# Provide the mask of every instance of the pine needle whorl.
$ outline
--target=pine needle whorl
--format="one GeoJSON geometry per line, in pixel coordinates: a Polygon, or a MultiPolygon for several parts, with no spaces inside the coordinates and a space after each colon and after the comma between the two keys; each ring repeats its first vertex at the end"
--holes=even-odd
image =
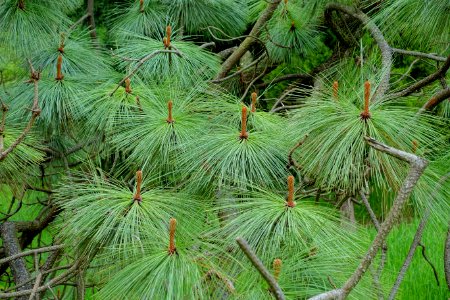
{"type": "Polygon", "coordinates": [[[288,194],[287,203],[286,205],[291,208],[295,206],[294,197],[294,176],[290,175],[287,180],[288,186],[288,194]]]}
{"type": "Polygon", "coordinates": [[[277,281],[278,283],[280,272],[281,274],[282,260],[280,259],[274,259],[273,263],[274,277],[275,281],[277,281]]]}
{"type": "Polygon", "coordinates": [[[139,202],[143,201],[142,200],[141,192],[142,178],[142,171],[140,170],[136,172],[136,191],[133,199],[139,202]]]}
{"type": "Polygon", "coordinates": [[[339,85],[338,81],[334,81],[333,84],[333,99],[337,101],[338,99],[338,93],[339,85]]]}
{"type": "Polygon", "coordinates": [[[247,139],[248,137],[248,133],[246,129],[247,127],[247,107],[245,106],[242,107],[241,125],[241,129],[240,136],[239,136],[241,140],[243,139],[247,139]]]}
{"type": "Polygon", "coordinates": [[[366,81],[364,84],[364,110],[360,115],[360,116],[362,120],[366,120],[370,118],[371,117],[369,109],[370,101],[370,91],[371,85],[369,81],[366,81]]]}
{"type": "Polygon", "coordinates": [[[256,112],[256,108],[257,94],[256,92],[253,92],[251,95],[251,96],[252,103],[251,112],[256,112]]]}
{"type": "Polygon", "coordinates": [[[168,118],[166,119],[167,123],[172,123],[176,120],[173,119],[172,112],[173,107],[173,103],[170,99],[170,101],[168,101],[168,118]]]}
{"type": "Polygon", "coordinates": [[[63,75],[61,70],[62,66],[62,62],[63,58],[61,54],[60,54],[57,59],[57,71],[56,80],[62,80],[64,77],[64,75],[63,75]]]}
{"type": "Polygon", "coordinates": [[[175,234],[176,226],[177,222],[175,218],[171,218],[169,224],[169,246],[168,251],[169,255],[174,255],[172,254],[176,253],[175,239],[175,234]]]}

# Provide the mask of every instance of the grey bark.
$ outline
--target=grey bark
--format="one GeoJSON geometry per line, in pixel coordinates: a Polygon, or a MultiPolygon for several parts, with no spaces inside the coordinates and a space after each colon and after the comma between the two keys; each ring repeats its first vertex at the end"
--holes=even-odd
{"type": "MultiPolygon", "coordinates": [[[[21,253],[19,242],[17,238],[17,231],[13,222],[7,221],[0,226],[0,234],[2,238],[6,256],[11,256],[16,255],[21,253]]],[[[14,280],[17,285],[28,281],[30,277],[29,273],[26,267],[26,263],[23,257],[22,257],[9,261],[10,266],[14,279],[14,280]]],[[[32,289],[32,284],[30,283],[22,286],[17,291],[32,289]]],[[[15,299],[22,300],[28,299],[28,296],[20,296],[15,299]]]]}

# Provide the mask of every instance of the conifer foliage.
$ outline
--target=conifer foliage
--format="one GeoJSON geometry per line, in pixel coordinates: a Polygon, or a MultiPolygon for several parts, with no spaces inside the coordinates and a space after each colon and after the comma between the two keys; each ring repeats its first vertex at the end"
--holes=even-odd
{"type": "MultiPolygon", "coordinates": [[[[0,0],[0,298],[35,299],[354,299],[382,299],[396,296],[404,275],[386,259],[390,250],[386,237],[396,224],[422,219],[410,252],[414,254],[426,224],[437,232],[448,225],[450,213],[449,147],[450,88],[449,5],[442,1],[395,0],[390,1],[266,0],[86,0],[0,0]]],[[[445,291],[440,287],[427,291],[437,300],[445,291]]]]}

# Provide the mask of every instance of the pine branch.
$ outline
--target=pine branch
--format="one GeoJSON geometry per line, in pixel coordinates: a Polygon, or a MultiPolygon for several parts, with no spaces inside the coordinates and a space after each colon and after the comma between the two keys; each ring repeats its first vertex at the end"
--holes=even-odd
{"type": "Polygon", "coordinates": [[[384,222],[380,225],[380,229],[377,234],[366,254],[353,274],[346,282],[342,288],[335,290],[310,298],[310,300],[327,299],[345,299],[349,294],[358,284],[369,267],[375,258],[378,252],[384,243],[389,233],[398,220],[402,216],[402,211],[414,187],[428,164],[426,160],[413,154],[402,151],[380,143],[366,136],[365,140],[371,147],[379,151],[387,154],[409,163],[410,169],[396,198],[389,213],[384,222]]]}

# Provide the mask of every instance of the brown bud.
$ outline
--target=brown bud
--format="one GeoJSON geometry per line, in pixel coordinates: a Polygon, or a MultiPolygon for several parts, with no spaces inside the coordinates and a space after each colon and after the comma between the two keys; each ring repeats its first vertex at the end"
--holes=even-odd
{"type": "Polygon", "coordinates": [[[282,264],[282,260],[280,259],[275,259],[273,262],[274,277],[275,281],[277,281],[278,283],[280,273],[281,271],[282,264]]]}
{"type": "Polygon", "coordinates": [[[132,93],[131,85],[131,81],[130,78],[127,78],[125,81],[125,89],[126,93],[132,93]]]}
{"type": "Polygon", "coordinates": [[[172,123],[176,120],[173,119],[172,113],[173,103],[172,101],[168,101],[168,118],[166,119],[167,123],[172,123]]]}
{"type": "Polygon", "coordinates": [[[338,81],[334,81],[333,84],[333,96],[334,100],[336,100],[337,102],[338,98],[338,90],[339,86],[338,81]]]}
{"type": "Polygon", "coordinates": [[[245,106],[242,107],[241,125],[241,129],[240,136],[239,136],[241,140],[243,139],[247,139],[248,137],[248,132],[246,131],[247,115],[247,107],[245,106]]]}
{"type": "Polygon", "coordinates": [[[163,40],[164,47],[167,48],[168,46],[167,41],[167,37],[164,37],[163,40]]]}
{"type": "Polygon", "coordinates": [[[169,24],[166,28],[166,32],[167,36],[166,34],[167,40],[167,47],[170,47],[171,43],[171,39],[172,29],[170,25],[169,24]]]}
{"type": "Polygon", "coordinates": [[[174,255],[172,254],[176,253],[175,239],[175,234],[176,226],[177,222],[175,218],[171,218],[169,224],[169,246],[168,251],[169,255],[174,255]]]}
{"type": "Polygon", "coordinates": [[[255,112],[256,110],[256,109],[257,93],[255,92],[254,91],[251,95],[252,103],[251,112],[255,112]]]}
{"type": "Polygon", "coordinates": [[[369,81],[366,81],[364,84],[364,110],[360,115],[361,119],[364,120],[368,119],[371,117],[369,109],[370,101],[370,91],[371,85],[369,81]]]}
{"type": "Polygon", "coordinates": [[[294,197],[294,176],[290,175],[287,180],[288,186],[288,196],[286,205],[291,208],[295,206],[294,197]]]}
{"type": "Polygon", "coordinates": [[[144,12],[144,0],[140,0],[140,12],[144,12]]]}
{"type": "Polygon", "coordinates": [[[136,201],[141,202],[142,200],[141,192],[142,176],[142,171],[140,170],[136,172],[136,190],[135,194],[133,198],[136,201]]]}
{"type": "Polygon", "coordinates": [[[57,59],[57,73],[56,80],[62,80],[64,77],[64,75],[63,75],[61,70],[62,66],[62,62],[63,58],[61,54],[60,54],[57,59]]]}

